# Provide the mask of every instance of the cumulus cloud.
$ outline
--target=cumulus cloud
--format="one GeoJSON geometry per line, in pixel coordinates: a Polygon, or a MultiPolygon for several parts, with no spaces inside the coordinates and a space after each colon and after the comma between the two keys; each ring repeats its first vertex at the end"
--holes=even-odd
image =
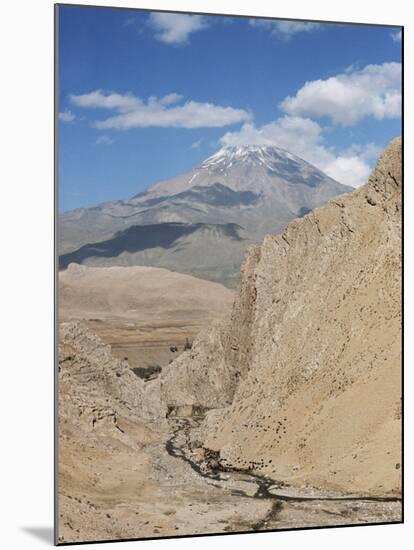
{"type": "Polygon", "coordinates": [[[402,32],[401,30],[397,30],[390,33],[390,35],[393,41],[399,43],[397,42],[401,42],[402,38],[402,32]]]}
{"type": "Polygon", "coordinates": [[[387,118],[398,118],[401,114],[401,63],[392,62],[379,65],[368,65],[360,70],[351,69],[343,73],[324,80],[318,80],[307,82],[294,96],[285,98],[279,107],[287,113],[296,116],[329,117],[334,123],[344,126],[352,125],[366,117],[373,117],[380,120],[387,118]]]}
{"type": "Polygon", "coordinates": [[[348,156],[343,155],[340,154],[324,167],[323,171],[329,176],[341,183],[354,187],[358,187],[365,184],[372,170],[372,167],[360,157],[356,155],[348,156]]]}
{"type": "Polygon", "coordinates": [[[98,145],[110,145],[114,143],[114,142],[109,136],[103,135],[104,136],[100,136],[97,138],[95,143],[98,145]]]}
{"type": "Polygon", "coordinates": [[[343,151],[344,155],[349,156],[358,155],[362,159],[366,161],[373,161],[377,160],[381,153],[383,148],[373,143],[369,143],[362,146],[358,144],[353,144],[343,151]]]}
{"type": "Polygon", "coordinates": [[[179,102],[183,97],[181,94],[173,93],[169,94],[168,94],[160,99],[160,104],[167,106],[170,105],[174,104],[179,102]]]}
{"type": "Polygon", "coordinates": [[[287,150],[309,162],[336,180],[350,186],[357,187],[365,183],[372,169],[372,162],[381,149],[372,143],[365,146],[353,145],[344,151],[337,151],[333,148],[326,145],[323,134],[323,130],[318,123],[308,118],[286,116],[259,127],[251,123],[245,123],[238,132],[227,132],[220,140],[221,145],[274,145],[287,150]]]}
{"type": "Polygon", "coordinates": [[[269,30],[271,34],[280,39],[287,41],[291,39],[295,34],[312,32],[321,29],[321,24],[317,23],[300,21],[278,21],[263,19],[251,19],[250,24],[251,26],[264,28],[269,30]]]}
{"type": "Polygon", "coordinates": [[[119,111],[124,112],[130,111],[143,105],[142,100],[132,94],[105,93],[101,90],[97,90],[86,94],[76,95],[70,95],[70,99],[71,103],[78,107],[89,108],[99,108],[119,110],[119,111]]]}
{"type": "Polygon", "coordinates": [[[241,145],[275,145],[293,152],[307,152],[310,143],[314,145],[318,143],[321,139],[321,127],[315,122],[308,118],[284,116],[274,121],[257,128],[253,123],[245,123],[239,131],[231,132],[227,132],[220,140],[221,144],[238,146],[241,145]]]}
{"type": "Polygon", "coordinates": [[[203,29],[208,26],[205,17],[197,15],[166,13],[154,13],[149,14],[149,24],[155,31],[155,38],[158,40],[167,44],[182,44],[187,43],[190,35],[195,32],[203,29]]]}
{"type": "Polygon", "coordinates": [[[74,121],[76,117],[70,110],[66,109],[65,111],[61,112],[60,112],[58,116],[60,121],[65,122],[70,122],[74,121]]]}
{"type": "Polygon", "coordinates": [[[132,94],[105,93],[99,89],[90,93],[81,95],[71,95],[70,99],[73,104],[79,107],[108,109],[118,113],[106,119],[94,122],[94,127],[101,129],[108,129],[112,128],[123,130],[141,127],[170,127],[185,128],[222,127],[236,123],[251,120],[251,115],[245,110],[194,101],[188,101],[182,104],[177,104],[182,100],[182,96],[175,93],[159,98],[152,96],[146,101],[132,94]]]}
{"type": "Polygon", "coordinates": [[[286,149],[314,165],[341,183],[357,187],[365,183],[380,152],[380,147],[372,143],[363,146],[356,144],[342,150],[327,145],[323,128],[312,117],[329,117],[334,123],[346,126],[354,124],[363,118],[369,116],[379,119],[398,117],[401,111],[401,65],[397,63],[385,63],[381,65],[369,65],[361,70],[351,66],[342,74],[327,79],[308,82],[292,97],[288,97],[280,104],[286,115],[259,127],[250,122],[245,123],[238,131],[227,132],[220,140],[222,145],[274,145],[286,149]]]}
{"type": "Polygon", "coordinates": [[[246,111],[229,107],[223,107],[208,103],[202,103],[193,101],[189,101],[183,105],[177,106],[167,109],[159,104],[147,104],[143,108],[111,117],[105,120],[95,122],[96,128],[105,129],[111,128],[120,129],[127,129],[141,127],[173,127],[182,128],[221,127],[250,119],[250,117],[246,111]]]}

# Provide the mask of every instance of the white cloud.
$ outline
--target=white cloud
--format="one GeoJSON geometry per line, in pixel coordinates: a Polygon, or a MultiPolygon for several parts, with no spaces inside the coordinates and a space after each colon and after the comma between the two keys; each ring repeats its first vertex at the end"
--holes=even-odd
{"type": "Polygon", "coordinates": [[[322,27],[319,23],[300,21],[279,21],[263,19],[250,19],[250,26],[261,27],[267,29],[276,37],[286,41],[291,39],[295,34],[312,32],[318,30],[322,27]]]}
{"type": "Polygon", "coordinates": [[[247,123],[243,125],[239,131],[232,132],[228,132],[221,138],[220,142],[224,145],[277,145],[290,151],[294,152],[293,148],[300,152],[307,151],[309,143],[315,144],[319,142],[321,138],[321,127],[315,122],[307,118],[285,116],[266,124],[260,127],[256,127],[253,123],[247,123]]]}
{"type": "Polygon", "coordinates": [[[200,148],[201,144],[202,144],[202,140],[201,139],[196,141],[191,144],[191,148],[196,149],[200,148]]]}
{"type": "Polygon", "coordinates": [[[399,43],[397,42],[401,42],[402,38],[402,31],[400,30],[396,31],[394,31],[390,33],[390,35],[393,41],[399,43]]]}
{"type": "Polygon", "coordinates": [[[333,122],[344,126],[348,126],[356,123],[365,117],[373,117],[380,120],[386,118],[398,118],[401,114],[401,64],[393,62],[380,65],[368,65],[360,70],[350,70],[325,80],[317,80],[308,82],[292,97],[288,97],[283,100],[280,106],[287,113],[294,116],[329,117],[333,122]]]}
{"type": "Polygon", "coordinates": [[[340,155],[333,159],[323,170],[327,175],[340,182],[353,187],[358,187],[365,184],[372,170],[371,166],[361,158],[355,155],[349,156],[340,155]]]}
{"type": "Polygon", "coordinates": [[[337,152],[325,144],[322,128],[314,121],[308,118],[285,116],[258,128],[252,123],[245,123],[240,130],[235,132],[226,132],[219,142],[223,145],[274,145],[287,150],[307,161],[341,183],[355,187],[359,186],[365,183],[372,169],[371,161],[375,159],[380,149],[372,143],[365,146],[353,145],[346,150],[337,152]]]}
{"type": "Polygon", "coordinates": [[[373,143],[369,143],[362,146],[357,144],[353,144],[343,152],[344,155],[348,156],[358,155],[362,159],[366,161],[376,161],[382,152],[383,148],[373,143]]]}
{"type": "Polygon", "coordinates": [[[201,103],[193,101],[189,101],[182,105],[166,109],[161,105],[146,105],[141,109],[118,115],[109,118],[95,123],[96,127],[102,129],[110,128],[121,129],[156,126],[154,127],[179,127],[188,129],[206,127],[221,127],[250,119],[250,117],[246,111],[229,107],[223,107],[208,103],[201,103]]]}
{"type": "Polygon", "coordinates": [[[87,94],[75,95],[70,95],[70,101],[76,106],[86,108],[101,108],[118,110],[122,112],[127,112],[140,107],[144,104],[141,99],[129,93],[125,94],[111,93],[105,94],[100,89],[87,94]]]}
{"type": "Polygon", "coordinates": [[[187,42],[190,34],[208,27],[206,20],[203,16],[183,14],[165,13],[154,13],[149,14],[149,25],[156,31],[155,36],[156,39],[167,44],[183,44],[187,42]]]}
{"type": "Polygon", "coordinates": [[[110,145],[114,143],[114,141],[109,137],[105,135],[102,135],[97,138],[95,143],[98,145],[110,145]]]}
{"type": "Polygon", "coordinates": [[[171,93],[163,97],[159,100],[160,104],[167,106],[170,105],[174,104],[180,101],[183,97],[182,95],[175,93],[171,93]]]}
{"type": "Polygon", "coordinates": [[[59,113],[58,118],[63,122],[70,122],[74,121],[76,117],[70,110],[66,109],[65,111],[59,113]]]}
{"type": "Polygon", "coordinates": [[[177,105],[182,98],[179,94],[169,94],[161,98],[151,96],[146,102],[132,94],[104,93],[100,89],[87,94],[70,96],[72,103],[79,107],[90,108],[100,108],[112,110],[119,113],[104,120],[99,120],[94,123],[95,128],[104,129],[112,128],[119,129],[125,129],[141,127],[176,127],[185,128],[222,127],[232,124],[246,121],[251,119],[251,115],[247,111],[230,107],[225,107],[209,103],[190,101],[177,105]]]}

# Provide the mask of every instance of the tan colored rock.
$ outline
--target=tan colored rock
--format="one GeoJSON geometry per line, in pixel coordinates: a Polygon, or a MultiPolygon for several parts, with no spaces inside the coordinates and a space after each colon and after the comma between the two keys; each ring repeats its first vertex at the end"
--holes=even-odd
{"type": "MultiPolygon", "coordinates": [[[[61,324],[59,334],[59,385],[58,432],[59,438],[58,481],[59,540],[63,542],[134,536],[135,530],[130,528],[125,514],[119,513],[113,514],[113,509],[130,494],[145,494],[154,490],[148,479],[151,465],[144,451],[147,445],[157,443],[164,429],[165,410],[159,400],[158,381],[146,384],[133,373],[126,363],[112,356],[110,346],[106,345],[80,322],[61,324]]],[[[128,515],[135,517],[134,503],[128,515]]]]}
{"type": "Polygon", "coordinates": [[[175,387],[172,379],[163,381],[163,394],[171,401],[217,407],[207,417],[204,428],[205,446],[220,453],[222,465],[250,469],[294,485],[319,487],[342,492],[375,495],[400,494],[401,487],[401,139],[395,139],[383,154],[367,184],[351,194],[338,197],[304,217],[291,222],[280,235],[266,237],[261,245],[251,248],[245,260],[242,281],[231,319],[224,328],[200,336],[194,347],[194,353],[181,356],[177,366],[182,378],[175,387]]]}
{"type": "Polygon", "coordinates": [[[117,419],[133,417],[141,422],[150,421],[166,414],[157,396],[158,390],[153,391],[154,384],[146,384],[133,373],[127,362],[117,359],[112,355],[110,346],[103,343],[101,339],[88,330],[82,322],[61,323],[59,331],[59,416],[62,434],[67,423],[89,433],[93,431],[95,424],[110,418],[111,430],[119,428],[117,419]]]}
{"type": "Polygon", "coordinates": [[[161,388],[163,401],[168,405],[175,406],[183,404],[197,405],[207,409],[221,407],[231,404],[240,377],[248,371],[251,358],[252,342],[252,335],[250,330],[256,297],[254,268],[260,255],[260,245],[254,245],[250,247],[242,268],[242,279],[244,283],[236,296],[230,319],[226,317],[201,331],[193,344],[192,350],[183,354],[176,360],[171,368],[163,372],[161,376],[161,388]]]}
{"type": "MultiPolygon", "coordinates": [[[[159,380],[144,382],[129,371],[126,363],[112,356],[110,346],[106,345],[81,323],[64,323],[60,328],[59,417],[58,508],[58,539],[60,543],[89,542],[108,540],[216,533],[220,530],[236,530],[260,523],[271,511],[272,502],[263,500],[253,501],[233,494],[233,487],[223,488],[196,474],[186,462],[168,454],[165,443],[172,435],[167,426],[166,409],[159,402],[159,380]]],[[[198,409],[184,406],[174,411],[177,417],[198,414],[198,409]]]]}

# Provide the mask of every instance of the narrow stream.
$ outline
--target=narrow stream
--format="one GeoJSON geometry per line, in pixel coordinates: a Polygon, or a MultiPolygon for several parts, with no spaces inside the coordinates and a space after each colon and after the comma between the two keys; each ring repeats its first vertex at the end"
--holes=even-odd
{"type": "MultiPolygon", "coordinates": [[[[270,521],[274,520],[283,507],[284,503],[340,502],[355,503],[401,503],[401,498],[396,497],[344,496],[336,496],[320,495],[316,496],[302,495],[289,495],[277,492],[283,486],[279,481],[253,473],[242,472],[238,470],[224,469],[203,469],[200,464],[191,459],[187,453],[189,449],[183,445],[180,446],[177,442],[178,437],[184,432],[186,441],[188,441],[187,433],[191,428],[190,420],[182,418],[177,423],[172,435],[166,443],[165,447],[168,454],[173,457],[184,461],[201,477],[221,483],[214,483],[216,487],[229,490],[235,495],[256,499],[273,499],[271,511],[262,521],[252,526],[254,530],[263,529],[270,521]],[[255,484],[256,489],[254,493],[249,494],[242,490],[229,487],[232,482],[255,484]]],[[[289,487],[283,484],[284,489],[289,490],[289,487]]]]}

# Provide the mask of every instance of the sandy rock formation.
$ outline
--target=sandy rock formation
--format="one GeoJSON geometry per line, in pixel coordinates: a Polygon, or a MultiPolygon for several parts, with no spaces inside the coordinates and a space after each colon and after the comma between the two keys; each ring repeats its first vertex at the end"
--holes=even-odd
{"type": "Polygon", "coordinates": [[[109,346],[105,344],[81,323],[62,323],[59,333],[59,464],[58,488],[59,500],[59,541],[97,540],[104,538],[131,537],[136,533],[135,510],[133,504],[126,514],[120,505],[127,494],[146,494],[150,465],[144,451],[147,445],[156,444],[164,430],[165,410],[159,400],[158,381],[146,383],[134,375],[126,363],[113,357],[109,346]]]}
{"type": "Polygon", "coordinates": [[[110,417],[112,426],[120,431],[117,419],[132,417],[144,422],[163,416],[164,409],[157,397],[158,389],[151,390],[155,386],[146,384],[134,374],[126,362],[113,357],[110,346],[106,345],[80,322],[61,323],[59,334],[59,390],[61,398],[59,404],[59,417],[64,428],[66,419],[74,426],[88,432],[102,419],[110,417]]]}
{"type": "Polygon", "coordinates": [[[170,406],[191,405],[200,406],[206,409],[214,409],[231,404],[240,377],[247,373],[249,364],[251,360],[252,341],[253,335],[250,329],[253,318],[256,289],[252,282],[254,274],[254,268],[259,257],[260,245],[251,246],[242,267],[242,279],[244,283],[236,296],[230,319],[226,318],[201,331],[198,337],[193,344],[192,350],[181,355],[174,363],[173,368],[166,370],[161,377],[162,400],[170,406]]]}
{"type": "Polygon", "coordinates": [[[338,197],[302,218],[292,221],[280,235],[265,237],[262,244],[250,248],[244,263],[241,287],[229,323],[202,334],[191,351],[181,356],[175,365],[181,382],[162,376],[162,390],[167,403],[192,404],[214,408],[207,416],[204,426],[204,446],[219,452],[222,465],[253,470],[294,485],[311,486],[351,493],[379,495],[401,493],[401,481],[401,140],[396,138],[382,155],[366,185],[351,194],[338,197]]]}
{"type": "Polygon", "coordinates": [[[202,331],[194,343],[191,350],[185,352],[167,369],[163,371],[160,378],[161,394],[163,402],[167,404],[170,409],[183,406],[191,406],[195,405],[204,408],[222,407],[230,404],[234,393],[237,370],[229,368],[225,360],[224,355],[226,336],[226,323],[217,321],[214,325],[202,331]]]}

